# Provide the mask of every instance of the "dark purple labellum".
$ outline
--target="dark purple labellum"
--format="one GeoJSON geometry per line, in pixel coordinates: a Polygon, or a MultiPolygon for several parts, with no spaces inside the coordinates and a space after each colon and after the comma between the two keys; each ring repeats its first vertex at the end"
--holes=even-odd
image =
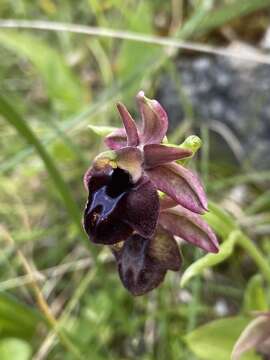
{"type": "Polygon", "coordinates": [[[113,244],[117,242],[125,240],[133,232],[132,228],[121,219],[124,202],[126,196],[133,186],[127,173],[118,168],[116,169],[112,169],[106,173],[94,175],[90,179],[88,185],[89,193],[89,197],[85,211],[84,218],[84,226],[87,233],[93,242],[105,244],[113,244]]]}
{"type": "Polygon", "coordinates": [[[135,296],[142,295],[158,286],[163,280],[166,273],[166,269],[160,265],[158,261],[149,255],[149,248],[151,239],[147,239],[137,234],[134,234],[126,240],[121,250],[115,253],[118,265],[119,274],[124,286],[135,296]]]}
{"type": "Polygon", "coordinates": [[[108,166],[100,170],[90,169],[86,174],[84,180],[89,192],[89,196],[84,215],[84,227],[91,240],[96,243],[105,244],[113,244],[125,240],[135,231],[145,237],[151,237],[155,231],[158,219],[159,211],[159,200],[156,188],[147,176],[142,176],[136,183],[132,183],[132,179],[128,172],[119,168],[114,169],[108,166]]]}

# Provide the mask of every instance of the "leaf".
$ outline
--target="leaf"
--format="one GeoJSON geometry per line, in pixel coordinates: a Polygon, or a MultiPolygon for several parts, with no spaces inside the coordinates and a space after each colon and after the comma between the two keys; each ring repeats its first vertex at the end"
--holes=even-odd
{"type": "Polygon", "coordinates": [[[245,0],[237,1],[239,0],[234,0],[225,5],[220,7],[206,15],[196,29],[196,33],[204,32],[205,33],[210,31],[227,23],[232,20],[252,13],[261,9],[269,7],[270,1],[268,0],[245,0]]]}
{"type": "MultiPolygon", "coordinates": [[[[200,327],[188,334],[185,338],[186,343],[193,353],[202,360],[229,360],[234,344],[241,333],[248,324],[250,320],[249,318],[239,317],[231,317],[223,319],[216,320],[200,327]]],[[[246,360],[258,360],[261,358],[252,354],[247,354],[241,359],[246,360]]]]}
{"type": "MultiPolygon", "coordinates": [[[[157,59],[159,59],[161,54],[163,53],[163,49],[151,44],[137,43],[129,41],[124,41],[118,56],[117,63],[117,69],[118,77],[125,78],[130,73],[130,69],[136,68],[140,64],[147,64],[145,69],[141,73],[130,85],[128,90],[128,94],[135,93],[138,88],[138,82],[140,82],[142,78],[151,67],[151,65],[155,64],[157,59]]],[[[128,16],[128,22],[127,27],[129,31],[138,32],[148,34],[152,32],[152,25],[150,4],[144,1],[139,1],[136,3],[136,7],[128,16]]]]}
{"type": "MultiPolygon", "coordinates": [[[[17,337],[23,339],[31,339],[35,333],[38,325],[43,321],[43,319],[38,312],[23,304],[19,302],[14,298],[4,293],[0,294],[0,335],[5,336],[17,337]]],[[[1,355],[0,358],[2,360],[1,355]]]]}
{"type": "MultiPolygon", "coordinates": [[[[62,132],[68,132],[70,131],[80,124],[83,127],[89,117],[94,116],[103,112],[106,106],[113,106],[113,103],[117,101],[120,93],[126,94],[128,90],[131,83],[134,83],[135,79],[137,79],[143,71],[145,64],[139,63],[129,74],[129,76],[118,83],[114,83],[112,86],[105,90],[101,93],[96,101],[90,104],[87,108],[80,112],[76,115],[62,122],[59,128],[62,132]]],[[[7,171],[13,168],[22,163],[22,161],[33,153],[33,148],[31,145],[26,148],[18,153],[14,156],[7,160],[0,163],[0,172],[7,171]]],[[[41,141],[44,147],[52,143],[58,139],[58,134],[55,132],[51,135],[43,138],[41,141]]]]}
{"type": "Polygon", "coordinates": [[[35,149],[44,163],[47,169],[49,175],[54,183],[55,187],[58,191],[72,220],[78,227],[78,229],[86,243],[89,247],[89,243],[82,229],[81,222],[81,215],[77,205],[71,194],[69,189],[56,166],[53,160],[43,145],[35,134],[25,121],[21,117],[6,100],[2,97],[0,97],[0,113],[11,125],[15,127],[18,132],[29,144],[33,145],[35,149]]]}
{"type": "Polygon", "coordinates": [[[88,125],[88,128],[95,134],[101,137],[104,137],[108,135],[112,132],[118,129],[117,127],[107,126],[100,126],[88,125]]]}
{"type": "Polygon", "coordinates": [[[36,68],[43,80],[48,96],[60,112],[73,113],[78,110],[84,105],[87,98],[86,90],[80,84],[78,80],[71,71],[64,58],[54,49],[39,38],[28,34],[5,31],[1,31],[0,36],[0,43],[20,56],[23,56],[28,58],[36,68]]]}
{"type": "Polygon", "coordinates": [[[22,340],[14,338],[7,338],[0,341],[0,359],[3,360],[30,360],[32,352],[30,345],[26,342],[22,340]]]}
{"type": "Polygon", "coordinates": [[[256,274],[249,280],[244,296],[244,302],[243,306],[245,312],[258,311],[267,311],[268,309],[266,294],[263,287],[263,278],[260,274],[256,274]]]}
{"type": "Polygon", "coordinates": [[[225,239],[229,236],[231,232],[237,229],[237,227],[232,216],[225,211],[216,204],[212,202],[209,202],[209,209],[210,211],[203,215],[203,217],[214,230],[221,238],[225,239]]]}
{"type": "Polygon", "coordinates": [[[216,254],[208,254],[196,261],[190,266],[186,270],[182,276],[180,284],[181,288],[182,287],[186,286],[189,281],[195,276],[202,274],[204,270],[219,264],[229,258],[233,252],[235,244],[239,235],[239,231],[235,231],[231,233],[231,234],[225,242],[220,246],[220,251],[216,254]]]}
{"type": "Polygon", "coordinates": [[[248,215],[252,215],[263,211],[269,211],[270,203],[270,190],[266,191],[264,191],[261,195],[257,196],[252,203],[246,210],[246,212],[248,215]]]}

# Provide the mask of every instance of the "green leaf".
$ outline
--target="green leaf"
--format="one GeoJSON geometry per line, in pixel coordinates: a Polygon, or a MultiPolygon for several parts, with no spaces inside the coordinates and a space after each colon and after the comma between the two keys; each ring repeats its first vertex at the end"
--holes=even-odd
{"type": "Polygon", "coordinates": [[[261,195],[257,196],[251,204],[246,210],[246,212],[248,215],[252,215],[263,211],[269,211],[270,209],[270,190],[266,191],[264,191],[261,195]]]}
{"type": "Polygon", "coordinates": [[[249,184],[249,183],[253,184],[262,183],[270,180],[270,171],[268,170],[264,170],[266,171],[261,171],[251,172],[244,174],[233,176],[219,180],[213,181],[210,185],[209,183],[209,188],[213,191],[220,191],[231,186],[235,186],[241,184],[249,184]]]}
{"type": "Polygon", "coordinates": [[[61,175],[53,160],[41,142],[29,126],[13,108],[8,102],[7,100],[0,96],[0,113],[11,125],[15,127],[18,132],[29,144],[33,145],[35,149],[44,163],[49,175],[54,183],[55,187],[58,191],[71,218],[78,227],[78,229],[86,243],[89,247],[89,242],[86,238],[81,225],[81,215],[77,205],[71,194],[69,189],[61,175]]]}
{"type": "MultiPolygon", "coordinates": [[[[117,67],[118,77],[126,78],[130,72],[130,69],[136,68],[140,64],[148,64],[148,68],[155,63],[162,53],[162,49],[154,45],[141,43],[129,41],[124,41],[118,56],[117,67]]],[[[137,1],[135,11],[131,11],[128,17],[128,22],[127,28],[131,31],[149,34],[152,32],[152,25],[151,11],[149,3],[145,1],[137,1]]],[[[130,85],[128,91],[131,97],[138,90],[138,84],[145,75],[147,71],[147,66],[130,85]]]]}
{"type": "Polygon", "coordinates": [[[208,254],[196,261],[190,266],[186,270],[182,276],[180,286],[185,287],[192,277],[202,274],[204,270],[219,264],[227,259],[232,255],[237,239],[239,235],[239,231],[233,231],[230,235],[226,241],[220,246],[220,251],[216,254],[208,254]]]}
{"type": "MultiPolygon", "coordinates": [[[[234,344],[246,326],[247,326],[251,318],[239,317],[232,317],[213,321],[200,327],[188,334],[185,338],[186,343],[193,353],[202,360],[229,360],[234,344]]],[[[242,360],[258,360],[261,358],[253,354],[250,353],[243,356],[242,360]]]]}
{"type": "Polygon", "coordinates": [[[206,33],[227,23],[234,19],[250,14],[261,9],[269,7],[270,1],[268,0],[244,0],[238,1],[240,0],[234,0],[220,7],[206,15],[199,25],[198,24],[197,33],[202,33],[200,32],[206,33]]]}
{"type": "Polygon", "coordinates": [[[244,295],[244,302],[243,307],[245,312],[258,311],[267,311],[268,309],[266,294],[263,287],[263,277],[259,274],[257,274],[252,277],[249,281],[244,295]]]}
{"type": "Polygon", "coordinates": [[[3,360],[30,360],[32,352],[30,345],[26,342],[22,340],[14,338],[7,338],[0,341],[0,359],[3,360]]]}
{"type": "MultiPolygon", "coordinates": [[[[9,295],[2,293],[0,296],[0,332],[1,336],[5,336],[18,337],[24,339],[31,339],[34,334],[35,334],[37,326],[43,321],[43,319],[38,312],[27,306],[17,301],[16,299],[9,295]]],[[[2,360],[1,355],[0,358],[2,360]]]]}
{"type": "Polygon", "coordinates": [[[118,128],[110,126],[100,126],[88,125],[88,128],[95,134],[101,137],[105,137],[106,136],[118,128]]]}
{"type": "Polygon", "coordinates": [[[39,38],[28,34],[6,31],[0,31],[0,44],[21,56],[27,57],[36,68],[42,78],[45,85],[45,90],[58,111],[66,113],[72,113],[80,109],[85,103],[87,96],[86,90],[80,85],[79,81],[71,71],[62,55],[39,38]]]}
{"type": "Polygon", "coordinates": [[[214,230],[221,238],[226,239],[232,231],[236,230],[238,228],[237,227],[231,215],[229,214],[216,204],[212,202],[209,202],[209,212],[206,213],[203,217],[214,230]]]}

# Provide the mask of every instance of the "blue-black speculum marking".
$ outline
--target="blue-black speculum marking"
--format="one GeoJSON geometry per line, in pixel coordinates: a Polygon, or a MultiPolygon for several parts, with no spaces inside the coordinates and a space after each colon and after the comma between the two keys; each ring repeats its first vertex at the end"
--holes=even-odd
{"type": "Polygon", "coordinates": [[[132,189],[133,185],[129,174],[120,168],[115,168],[106,173],[99,173],[95,176],[92,176],[88,184],[89,190],[89,199],[85,210],[84,221],[85,230],[95,243],[99,243],[110,244],[124,240],[133,232],[132,228],[121,219],[123,214],[125,199],[128,192],[132,189]]]}

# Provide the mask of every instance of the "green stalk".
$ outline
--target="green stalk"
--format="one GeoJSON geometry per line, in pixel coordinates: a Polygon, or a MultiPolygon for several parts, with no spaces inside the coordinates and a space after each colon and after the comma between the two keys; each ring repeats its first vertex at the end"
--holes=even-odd
{"type": "Polygon", "coordinates": [[[238,235],[237,243],[245,249],[249,255],[254,261],[267,281],[268,281],[270,285],[270,267],[268,261],[266,260],[261,252],[251,239],[241,232],[239,232],[239,237],[238,235]]]}

